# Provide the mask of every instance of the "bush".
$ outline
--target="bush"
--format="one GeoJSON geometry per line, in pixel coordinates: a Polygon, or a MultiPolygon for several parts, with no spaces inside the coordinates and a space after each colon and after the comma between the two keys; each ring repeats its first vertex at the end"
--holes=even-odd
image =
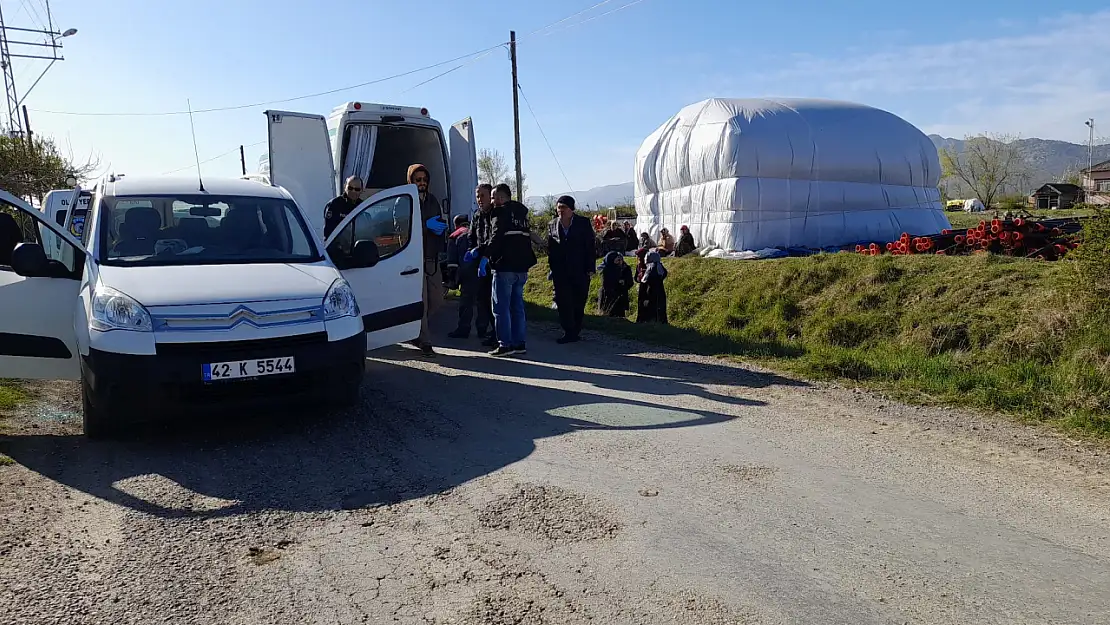
{"type": "Polygon", "coordinates": [[[1110,211],[1100,210],[1084,224],[1081,245],[1069,256],[1074,269],[1072,293],[1094,309],[1103,313],[1110,312],[1110,211]]]}

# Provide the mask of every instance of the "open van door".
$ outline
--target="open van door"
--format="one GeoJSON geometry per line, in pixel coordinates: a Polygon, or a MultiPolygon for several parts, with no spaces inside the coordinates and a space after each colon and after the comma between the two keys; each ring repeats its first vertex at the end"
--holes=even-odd
{"type": "Polygon", "coordinates": [[[289,191],[305,215],[311,227],[323,238],[325,205],[337,196],[336,177],[331,146],[324,117],[320,115],[280,111],[266,111],[268,122],[269,164],[269,178],[272,185],[283,187],[289,191]]]}
{"type": "Polygon", "coordinates": [[[368,350],[413,340],[419,336],[424,311],[423,296],[423,225],[420,218],[418,191],[416,185],[405,185],[380,191],[358,205],[336,228],[326,242],[328,254],[351,286],[363,317],[368,350]],[[358,241],[373,241],[377,249],[377,263],[368,267],[346,268],[358,241]]]}
{"type": "Polygon", "coordinates": [[[477,208],[475,200],[475,190],[478,184],[477,161],[472,119],[467,118],[452,125],[449,132],[450,177],[451,183],[450,208],[451,214],[448,223],[453,224],[453,218],[458,214],[466,215],[469,219],[477,208]]]}
{"type": "Polygon", "coordinates": [[[80,367],[74,320],[81,283],[80,276],[85,253],[77,241],[39,211],[4,191],[0,192],[0,235],[0,362],[0,378],[80,380],[80,367]],[[63,277],[28,277],[17,274],[11,265],[12,249],[20,242],[40,244],[54,271],[64,264],[70,275],[63,277]],[[61,247],[52,246],[53,241],[60,241],[61,247]]]}

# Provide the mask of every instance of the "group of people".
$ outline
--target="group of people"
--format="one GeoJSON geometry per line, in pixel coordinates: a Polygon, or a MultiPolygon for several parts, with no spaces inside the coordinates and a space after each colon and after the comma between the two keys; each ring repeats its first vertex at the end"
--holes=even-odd
{"type": "MultiPolygon", "coordinates": [[[[556,201],[557,218],[552,220],[545,237],[531,231],[528,208],[513,199],[509,185],[480,184],[475,191],[477,208],[472,217],[456,215],[447,239],[445,263],[439,260],[447,227],[439,200],[429,191],[430,175],[426,167],[417,163],[408,168],[407,181],[418,188],[424,247],[423,313],[419,338],[412,342],[426,356],[435,356],[428,320],[443,302],[443,286],[460,289],[458,325],[448,336],[456,340],[470,337],[472,326],[491,356],[501,357],[527,353],[524,290],[530,269],[537,264],[534,243],[547,249],[555,302],[563,331],[559,345],[580,341],[592,277],[597,271],[599,240],[589,219],[576,213],[575,199],[567,194],[556,201]]],[[[638,284],[637,322],[667,322],[665,289],[662,283],[668,274],[660,258],[665,255],[682,255],[693,251],[693,240],[685,225],[679,243],[664,229],[660,234],[663,243],[657,246],[646,233],[639,237],[628,222],[621,228],[615,224],[602,238],[602,250],[620,234],[621,247],[610,247],[601,266],[602,279],[598,298],[600,314],[624,318],[630,309],[629,291],[638,284]],[[635,272],[624,261],[625,252],[635,252],[638,262],[635,272]]],[[[345,181],[344,192],[325,206],[325,238],[360,204],[364,182],[354,175],[345,181]]]]}
{"type": "Polygon", "coordinates": [[[613,251],[630,253],[640,249],[656,250],[663,256],[672,256],[679,257],[695,252],[696,246],[692,235],[687,225],[681,226],[678,241],[665,227],[660,230],[660,240],[657,244],[646,231],[638,236],[629,221],[621,223],[613,221],[602,236],[602,248],[605,253],[613,251]]]}
{"type": "Polygon", "coordinates": [[[457,285],[461,293],[457,328],[448,335],[452,339],[469,338],[472,324],[492,357],[526,353],[526,321],[523,294],[529,271],[537,262],[533,243],[539,243],[547,249],[555,296],[565,334],[556,341],[561,344],[579,341],[591,277],[595,270],[594,232],[588,220],[575,214],[575,201],[570,195],[560,198],[557,206],[559,215],[552,223],[545,240],[531,231],[528,208],[511,199],[510,187],[503,185],[480,184],[475,193],[478,209],[470,222],[462,215],[455,217],[455,229],[448,238],[446,276],[449,286],[457,285]]]}

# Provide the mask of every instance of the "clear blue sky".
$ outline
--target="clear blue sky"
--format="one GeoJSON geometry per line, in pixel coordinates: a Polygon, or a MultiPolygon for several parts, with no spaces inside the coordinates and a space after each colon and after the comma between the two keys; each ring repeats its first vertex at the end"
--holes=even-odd
{"type": "MultiPolygon", "coordinates": [[[[189,166],[194,160],[187,116],[73,116],[45,112],[151,112],[184,110],[188,97],[196,110],[282,99],[373,80],[466,54],[505,41],[511,28],[518,32],[520,81],[574,190],[631,180],[634,152],[643,138],[682,106],[709,97],[801,96],[849,99],[890,110],[927,131],[952,136],[991,131],[1086,142],[1085,118],[1095,116],[1102,136],[1110,136],[1110,11],[1105,0],[934,0],[922,4],[869,0],[782,0],[775,2],[644,0],[611,14],[580,23],[633,0],[613,0],[542,35],[527,34],[591,6],[599,0],[426,0],[414,3],[269,0],[114,1],[54,0],[50,5],[59,28],[78,27],[78,35],[64,40],[66,61],[56,64],[27,98],[34,130],[54,137],[78,158],[97,153],[106,169],[133,174],[159,174],[189,166]]],[[[427,84],[405,91],[455,64],[371,86],[274,106],[282,109],[325,113],[343,101],[357,100],[426,106],[443,125],[473,115],[479,144],[512,157],[512,104],[508,55],[499,50],[427,84]]],[[[262,107],[195,116],[201,160],[266,140],[262,107]]],[[[531,195],[560,192],[568,187],[522,100],[523,161],[531,195]]],[[[8,25],[29,26],[45,16],[42,0],[0,0],[8,25]]],[[[238,175],[237,152],[203,165],[209,175],[238,175]]],[[[17,86],[27,90],[43,64],[16,60],[17,86]]],[[[248,169],[253,170],[264,145],[247,148],[248,169]]]]}

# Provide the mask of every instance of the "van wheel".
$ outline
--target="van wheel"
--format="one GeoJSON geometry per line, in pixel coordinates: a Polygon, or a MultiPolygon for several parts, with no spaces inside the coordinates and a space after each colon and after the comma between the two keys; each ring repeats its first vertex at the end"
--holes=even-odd
{"type": "Polygon", "coordinates": [[[363,373],[361,369],[351,368],[334,377],[328,386],[327,399],[328,403],[335,408],[342,409],[350,408],[358,405],[361,400],[360,391],[363,379],[363,373]]]}
{"type": "Polygon", "coordinates": [[[113,432],[110,412],[107,403],[104,398],[96,398],[94,392],[89,386],[84,375],[81,380],[82,394],[82,406],[83,428],[85,436],[91,439],[103,439],[113,432]]]}

